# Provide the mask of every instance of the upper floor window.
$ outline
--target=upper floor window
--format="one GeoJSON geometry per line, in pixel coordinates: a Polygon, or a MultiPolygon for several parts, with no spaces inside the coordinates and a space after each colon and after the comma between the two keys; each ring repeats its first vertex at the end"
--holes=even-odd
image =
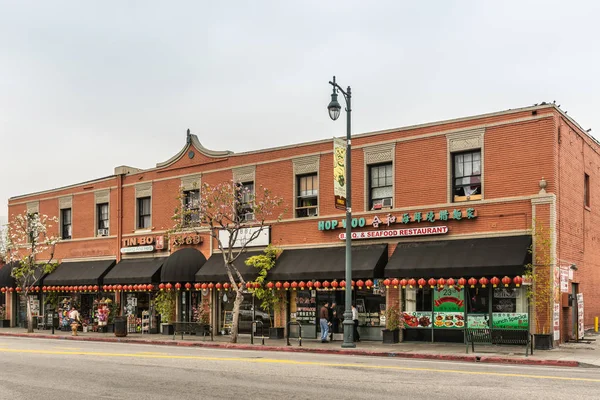
{"type": "Polygon", "coordinates": [[[254,220],[253,206],[254,192],[254,182],[244,182],[239,184],[238,188],[237,199],[238,197],[237,212],[240,222],[250,221],[254,220]]]}
{"type": "Polygon", "coordinates": [[[97,208],[96,212],[97,216],[97,236],[108,236],[109,232],[109,203],[100,203],[102,204],[97,204],[97,208]]]}
{"type": "Polygon", "coordinates": [[[39,213],[35,212],[31,213],[27,213],[27,229],[28,233],[27,238],[27,243],[31,243],[35,240],[36,232],[34,232],[33,221],[37,218],[39,218],[39,213]]]}
{"type": "Polygon", "coordinates": [[[187,190],[183,192],[183,207],[184,225],[189,226],[194,226],[199,224],[200,220],[200,189],[195,189],[193,190],[187,190]]]}
{"type": "Polygon", "coordinates": [[[392,207],[393,189],[393,168],[392,163],[384,163],[386,164],[370,165],[369,168],[369,199],[370,209],[373,210],[392,207]]]}
{"type": "Polygon", "coordinates": [[[60,212],[61,235],[61,238],[64,240],[72,238],[72,216],[71,207],[66,209],[61,209],[60,212]]]}
{"type": "Polygon", "coordinates": [[[146,229],[151,227],[151,197],[142,197],[137,199],[138,216],[137,223],[137,229],[146,229]]]}
{"type": "Polygon", "coordinates": [[[307,175],[301,175],[297,177],[297,193],[296,216],[300,218],[302,217],[317,216],[318,214],[318,175],[315,173],[307,175]]]}
{"type": "Polygon", "coordinates": [[[453,154],[453,197],[454,201],[463,201],[468,200],[481,199],[481,151],[477,150],[461,153],[457,153],[453,154]]]}
{"type": "Polygon", "coordinates": [[[588,174],[584,174],[584,204],[586,207],[590,207],[590,178],[588,174]]]}

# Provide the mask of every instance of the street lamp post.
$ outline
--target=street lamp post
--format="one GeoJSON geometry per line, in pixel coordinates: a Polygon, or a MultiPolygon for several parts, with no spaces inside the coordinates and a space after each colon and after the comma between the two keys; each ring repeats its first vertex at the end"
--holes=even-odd
{"type": "Polygon", "coordinates": [[[333,91],[331,97],[331,101],[328,106],[329,115],[332,120],[337,120],[340,114],[341,107],[337,99],[338,91],[342,93],[346,103],[347,122],[345,176],[346,194],[346,226],[345,259],[345,280],[346,284],[345,293],[345,308],[343,325],[344,329],[344,339],[342,344],[342,348],[351,348],[356,347],[353,336],[354,322],[352,318],[352,311],[351,307],[352,299],[352,266],[351,243],[351,222],[352,218],[351,201],[351,97],[351,88],[349,85],[345,92],[337,83],[334,75],[333,80],[328,83],[333,86],[333,91]]]}

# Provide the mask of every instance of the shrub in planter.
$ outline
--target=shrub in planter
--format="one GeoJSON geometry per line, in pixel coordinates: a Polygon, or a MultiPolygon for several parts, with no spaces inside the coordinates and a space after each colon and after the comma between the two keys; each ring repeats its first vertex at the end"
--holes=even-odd
{"type": "Polygon", "coordinates": [[[394,305],[386,309],[386,329],[382,330],[383,336],[383,343],[388,344],[398,343],[399,341],[401,324],[400,323],[400,312],[398,306],[394,305]]]}

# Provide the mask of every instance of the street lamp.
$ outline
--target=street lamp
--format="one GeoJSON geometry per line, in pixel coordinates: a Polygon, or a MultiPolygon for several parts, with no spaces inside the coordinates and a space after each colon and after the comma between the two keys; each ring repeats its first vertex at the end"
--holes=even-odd
{"type": "Polygon", "coordinates": [[[346,102],[347,124],[346,147],[345,177],[346,191],[346,221],[345,266],[345,280],[346,284],[345,299],[345,308],[343,325],[344,329],[344,338],[341,348],[351,348],[356,347],[353,338],[354,321],[352,319],[352,311],[351,307],[352,299],[352,267],[351,244],[351,222],[352,218],[351,201],[351,104],[351,89],[349,85],[345,92],[337,83],[334,75],[333,80],[328,83],[333,86],[333,91],[331,95],[331,101],[328,106],[329,115],[332,120],[337,120],[340,114],[341,108],[340,104],[337,99],[338,95],[338,91],[342,93],[346,102]]]}

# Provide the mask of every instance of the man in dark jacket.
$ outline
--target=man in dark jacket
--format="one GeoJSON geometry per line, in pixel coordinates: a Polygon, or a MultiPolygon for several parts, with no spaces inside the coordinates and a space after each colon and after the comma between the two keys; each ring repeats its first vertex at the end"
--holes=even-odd
{"type": "Polygon", "coordinates": [[[329,325],[329,311],[328,307],[330,303],[326,302],[325,303],[321,308],[319,313],[321,333],[321,339],[322,343],[326,343],[327,341],[328,334],[329,328],[328,323],[329,325]]]}

